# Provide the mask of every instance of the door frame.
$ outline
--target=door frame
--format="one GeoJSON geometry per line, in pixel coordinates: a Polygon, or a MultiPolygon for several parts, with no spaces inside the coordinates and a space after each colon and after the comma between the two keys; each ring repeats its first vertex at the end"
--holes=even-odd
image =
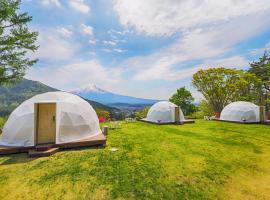
{"type": "Polygon", "coordinates": [[[177,123],[179,123],[181,121],[180,116],[180,108],[178,105],[176,108],[175,106],[174,115],[175,115],[174,118],[176,120],[173,120],[177,123]]]}
{"type": "MultiPolygon", "coordinates": [[[[38,128],[39,112],[39,107],[37,107],[41,104],[55,104],[55,122],[56,124],[57,114],[57,103],[55,102],[42,102],[38,103],[34,103],[34,146],[35,146],[39,145],[37,140],[38,132],[38,128]]],[[[52,143],[47,143],[50,144],[56,144],[56,130],[55,131],[55,141],[52,143]]],[[[56,125],[55,124],[55,129],[56,129],[56,125]]],[[[41,145],[43,144],[39,144],[41,145]]]]}

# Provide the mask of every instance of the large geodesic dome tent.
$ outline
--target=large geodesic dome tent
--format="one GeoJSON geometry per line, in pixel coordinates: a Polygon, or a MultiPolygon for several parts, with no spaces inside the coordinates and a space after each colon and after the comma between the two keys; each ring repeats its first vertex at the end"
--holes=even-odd
{"type": "Polygon", "coordinates": [[[0,145],[11,146],[24,146],[24,147],[37,145],[38,142],[43,143],[51,143],[58,144],[77,141],[97,135],[101,133],[98,118],[96,113],[90,104],[78,96],[64,92],[49,92],[34,96],[34,97],[24,102],[12,112],[3,129],[2,139],[0,137],[0,145]]]}
{"type": "Polygon", "coordinates": [[[166,101],[162,101],[153,105],[149,110],[146,118],[145,121],[157,123],[175,123],[175,122],[179,120],[179,122],[184,121],[185,119],[182,110],[176,105],[170,102],[166,101]],[[178,115],[178,120],[176,118],[178,115]],[[177,110],[177,114],[176,112],[177,110]]]}
{"type": "Polygon", "coordinates": [[[220,118],[220,120],[228,121],[243,122],[259,122],[260,120],[260,107],[250,102],[241,101],[237,101],[229,104],[226,106],[224,108],[221,113],[220,118]]]}

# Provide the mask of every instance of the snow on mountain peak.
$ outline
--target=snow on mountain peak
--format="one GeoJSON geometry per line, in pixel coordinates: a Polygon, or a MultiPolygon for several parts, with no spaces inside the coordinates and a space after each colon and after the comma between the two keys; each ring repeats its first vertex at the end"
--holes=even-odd
{"type": "Polygon", "coordinates": [[[106,91],[97,87],[95,84],[89,84],[85,85],[79,88],[72,91],[74,93],[86,93],[90,92],[101,93],[105,93],[106,91]]]}

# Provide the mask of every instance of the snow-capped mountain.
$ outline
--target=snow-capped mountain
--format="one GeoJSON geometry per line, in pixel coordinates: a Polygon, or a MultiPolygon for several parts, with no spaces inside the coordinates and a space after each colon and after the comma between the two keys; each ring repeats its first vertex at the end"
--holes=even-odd
{"type": "Polygon", "coordinates": [[[119,104],[117,103],[126,104],[148,104],[150,105],[155,103],[159,100],[147,99],[139,98],[128,96],[117,94],[104,90],[100,88],[93,84],[89,84],[79,88],[72,91],[70,92],[89,100],[95,101],[100,103],[108,105],[111,104],[119,104]]]}
{"type": "Polygon", "coordinates": [[[104,93],[108,92],[104,90],[99,88],[94,84],[87,84],[89,85],[85,85],[80,88],[73,90],[72,93],[86,93],[91,92],[100,93],[104,93]]]}

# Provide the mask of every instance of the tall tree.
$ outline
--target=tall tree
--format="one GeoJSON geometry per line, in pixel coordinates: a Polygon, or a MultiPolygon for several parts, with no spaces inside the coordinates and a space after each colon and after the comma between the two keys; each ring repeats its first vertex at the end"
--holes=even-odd
{"type": "Polygon", "coordinates": [[[191,114],[192,113],[196,111],[196,107],[195,106],[192,102],[194,101],[194,99],[190,91],[189,91],[184,87],[180,87],[182,88],[178,88],[175,94],[173,94],[169,100],[173,103],[181,107],[182,110],[185,115],[191,114]]]}
{"type": "Polygon", "coordinates": [[[200,91],[216,113],[220,113],[225,106],[231,102],[239,100],[254,101],[258,98],[258,88],[260,84],[260,80],[254,75],[241,70],[230,69],[222,68],[211,68],[206,70],[200,70],[194,74],[192,82],[195,87],[200,91]]]}
{"type": "Polygon", "coordinates": [[[35,44],[38,34],[37,32],[32,32],[28,29],[27,24],[33,19],[26,13],[19,13],[19,11],[21,0],[0,0],[0,85],[7,83],[11,83],[23,77],[26,69],[34,64],[38,60],[34,60],[27,57],[27,52],[37,50],[38,46],[35,44]]]}
{"type": "Polygon", "coordinates": [[[249,72],[254,74],[259,78],[261,79],[262,83],[260,89],[260,103],[261,105],[265,105],[267,110],[269,110],[270,108],[270,52],[265,52],[263,56],[259,58],[259,61],[255,61],[251,63],[250,64],[250,69],[248,70],[249,72]]]}

